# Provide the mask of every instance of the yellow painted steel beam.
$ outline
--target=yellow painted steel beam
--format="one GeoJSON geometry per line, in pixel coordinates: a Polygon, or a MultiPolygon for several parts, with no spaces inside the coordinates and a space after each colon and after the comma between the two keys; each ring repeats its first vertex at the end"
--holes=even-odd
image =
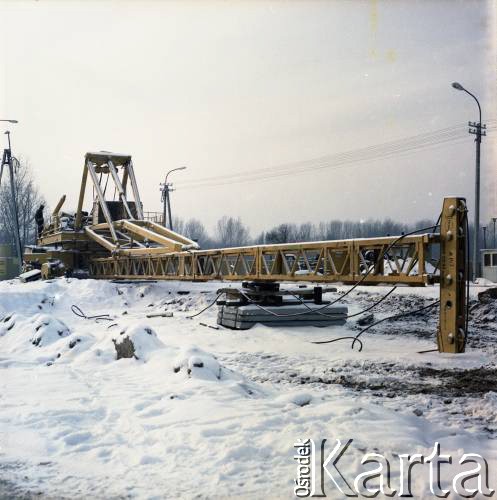
{"type": "Polygon", "coordinates": [[[161,225],[151,221],[133,221],[136,223],[141,223],[149,229],[156,233],[178,242],[183,245],[198,249],[198,244],[192,240],[181,235],[161,225]]]}
{"type": "Polygon", "coordinates": [[[88,226],[84,228],[85,233],[93,240],[111,252],[115,252],[116,251],[118,247],[110,241],[106,240],[103,236],[99,235],[88,226]]]}
{"type": "Polygon", "coordinates": [[[66,199],[66,195],[64,194],[60,199],[53,211],[52,214],[52,216],[57,216],[66,199]]]}
{"type": "MultiPolygon", "coordinates": [[[[165,247],[162,251],[181,251],[184,245],[172,239],[157,233],[146,228],[126,220],[122,220],[121,223],[122,227],[126,229],[130,233],[139,235],[149,240],[160,244],[165,247]]],[[[129,252],[133,253],[135,249],[130,249],[129,252]]]]}
{"type": "Polygon", "coordinates": [[[469,270],[467,266],[467,212],[465,200],[458,198],[446,198],[444,202],[441,220],[441,236],[443,243],[441,247],[440,280],[440,320],[438,334],[438,343],[440,352],[457,353],[464,352],[466,341],[466,316],[467,312],[465,307],[466,295],[466,282],[469,278],[468,274],[469,270]]]}
{"type": "MultiPolygon", "coordinates": [[[[130,276],[135,274],[137,278],[146,275],[161,279],[200,279],[286,281],[344,282],[351,283],[356,282],[364,276],[366,268],[359,256],[368,250],[381,252],[390,244],[396,242],[396,237],[374,239],[350,240],[296,244],[285,244],[183,252],[168,252],[161,248],[144,248],[129,250],[122,250],[113,258],[94,259],[91,263],[91,274],[97,277],[109,277],[130,276]]],[[[408,265],[404,262],[403,269],[387,273],[382,269],[373,269],[362,283],[367,284],[390,283],[412,285],[427,285],[437,281],[437,277],[424,272],[415,272],[415,266],[425,268],[418,263],[408,265]]],[[[419,258],[419,245],[424,246],[438,242],[438,234],[407,237],[395,244],[391,251],[402,249],[414,256],[409,259],[419,258]]]]}
{"type": "Polygon", "coordinates": [[[81,229],[82,225],[82,210],[85,193],[87,181],[88,173],[88,169],[87,164],[85,159],[85,163],[83,169],[82,179],[76,214],[75,225],[75,229],[77,230],[81,229]]]}

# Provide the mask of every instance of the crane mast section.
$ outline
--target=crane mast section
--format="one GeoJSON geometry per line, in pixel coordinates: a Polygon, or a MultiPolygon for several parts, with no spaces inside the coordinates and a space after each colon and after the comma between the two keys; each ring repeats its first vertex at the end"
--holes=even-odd
{"type": "Polygon", "coordinates": [[[91,259],[89,265],[90,275],[95,278],[196,280],[269,281],[306,281],[328,283],[336,282],[355,283],[360,280],[363,285],[384,283],[423,286],[438,282],[439,252],[437,248],[441,240],[438,234],[422,234],[403,237],[390,237],[252,246],[211,250],[201,250],[135,255],[130,254],[91,259]]]}

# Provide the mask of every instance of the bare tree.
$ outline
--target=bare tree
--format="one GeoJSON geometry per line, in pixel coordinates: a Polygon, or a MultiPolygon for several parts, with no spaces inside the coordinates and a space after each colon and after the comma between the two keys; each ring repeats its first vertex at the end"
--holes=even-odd
{"type": "Polygon", "coordinates": [[[340,239],[342,236],[342,222],[338,220],[332,220],[328,222],[320,222],[318,226],[317,233],[317,240],[329,240],[340,239]]]}
{"type": "Polygon", "coordinates": [[[183,235],[198,243],[201,247],[205,247],[209,245],[209,238],[206,231],[205,227],[201,221],[195,218],[191,218],[185,223],[183,235]]]}
{"type": "Polygon", "coordinates": [[[298,228],[295,235],[295,241],[297,242],[312,241],[316,240],[316,236],[317,232],[314,224],[310,222],[300,224],[298,228]]]}
{"type": "Polygon", "coordinates": [[[172,219],[173,224],[173,228],[175,232],[179,234],[184,235],[185,228],[185,224],[183,219],[177,216],[173,216],[173,221],[172,219]]]}
{"type": "Polygon", "coordinates": [[[215,233],[216,235],[216,242],[219,246],[226,247],[233,247],[247,245],[250,241],[250,234],[248,228],[244,225],[239,217],[235,219],[232,217],[224,216],[217,221],[215,233]]]}
{"type": "Polygon", "coordinates": [[[294,224],[284,223],[270,230],[266,234],[266,242],[269,244],[274,244],[291,242],[295,241],[296,227],[294,224]]]}
{"type": "Polygon", "coordinates": [[[261,245],[266,243],[267,242],[266,237],[266,233],[267,232],[263,231],[253,239],[253,244],[256,245],[261,245]]]}
{"type": "MultiPolygon", "coordinates": [[[[34,216],[35,212],[44,201],[37,188],[34,182],[29,165],[25,162],[21,161],[15,169],[15,195],[18,211],[21,246],[23,246],[36,243],[36,225],[34,221],[34,216]]],[[[4,174],[0,188],[0,242],[15,245],[15,231],[13,203],[10,188],[10,181],[8,178],[8,173],[4,171],[4,174]]]]}

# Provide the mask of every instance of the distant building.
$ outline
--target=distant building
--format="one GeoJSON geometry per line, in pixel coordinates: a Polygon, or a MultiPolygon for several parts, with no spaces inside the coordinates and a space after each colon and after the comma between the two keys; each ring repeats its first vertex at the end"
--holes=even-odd
{"type": "Polygon", "coordinates": [[[481,250],[482,260],[482,277],[490,281],[497,283],[497,249],[485,249],[481,250]]]}
{"type": "Polygon", "coordinates": [[[0,280],[4,280],[13,278],[18,275],[18,260],[15,256],[15,247],[11,245],[7,244],[0,244],[0,280]]]}

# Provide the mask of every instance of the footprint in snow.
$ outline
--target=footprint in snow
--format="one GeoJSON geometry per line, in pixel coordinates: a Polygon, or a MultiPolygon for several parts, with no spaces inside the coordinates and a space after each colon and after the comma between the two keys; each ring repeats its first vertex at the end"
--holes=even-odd
{"type": "Polygon", "coordinates": [[[88,432],[81,432],[77,433],[71,434],[65,437],[64,440],[66,444],[72,446],[80,444],[85,442],[89,440],[92,436],[92,434],[88,432]]]}

